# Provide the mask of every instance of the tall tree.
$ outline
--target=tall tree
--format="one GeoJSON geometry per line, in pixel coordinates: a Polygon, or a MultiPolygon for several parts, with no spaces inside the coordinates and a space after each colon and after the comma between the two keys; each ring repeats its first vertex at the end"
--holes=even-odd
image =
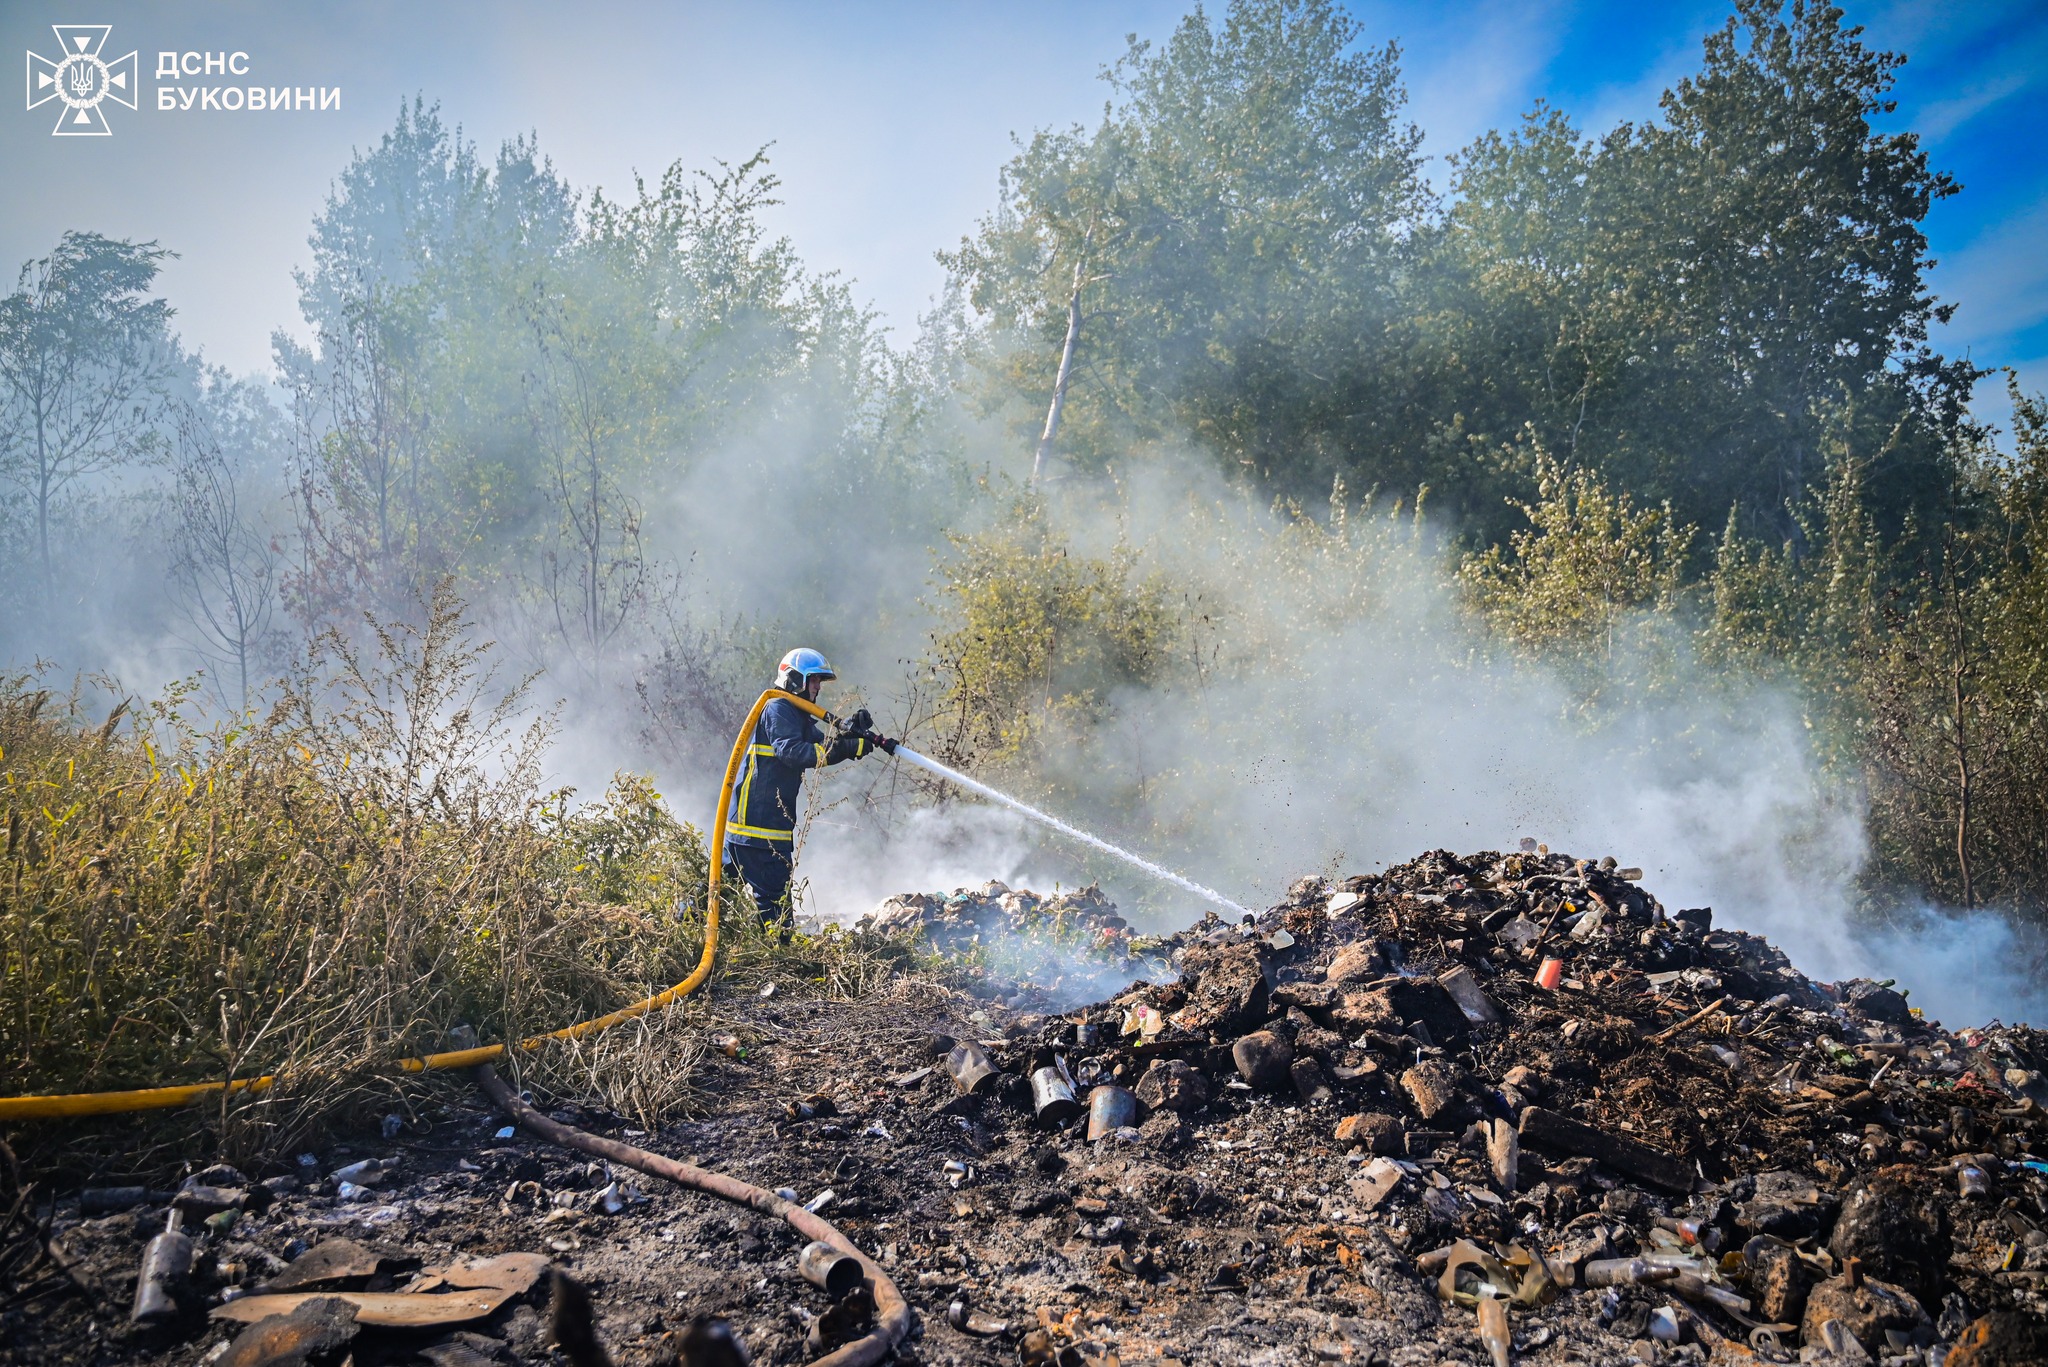
{"type": "Polygon", "coordinates": [[[557,638],[593,682],[602,682],[607,651],[645,595],[649,578],[648,559],[640,537],[641,507],[629,491],[642,481],[660,393],[662,349],[657,322],[633,292],[617,289],[601,258],[549,289],[537,290],[526,306],[532,356],[523,378],[533,435],[548,465],[549,498],[557,523],[543,552],[538,584],[551,610],[557,638]]]}
{"type": "Polygon", "coordinates": [[[1373,438],[1399,400],[1383,338],[1394,310],[1403,233],[1431,204],[1419,171],[1419,132],[1399,119],[1404,100],[1396,47],[1361,48],[1359,26],[1326,0],[1234,0],[1220,25],[1198,7],[1159,49],[1137,39],[1107,76],[1116,97],[1096,131],[1039,132],[1003,171],[1004,206],[945,259],[993,328],[992,379],[1023,397],[1018,426],[1042,420],[1074,316],[1084,312],[1062,424],[1065,449],[1083,468],[1098,467],[1130,441],[1192,433],[1234,467],[1264,473],[1335,462],[1373,438]]]}
{"type": "Polygon", "coordinates": [[[50,255],[23,264],[15,292],[0,300],[0,401],[0,474],[23,490],[32,506],[45,605],[56,592],[51,530],[53,509],[73,485],[140,459],[156,444],[166,386],[177,362],[168,332],[169,304],[147,296],[163,260],[172,254],[154,244],[110,239],[94,233],[67,231],[50,255]]]}
{"type": "Polygon", "coordinates": [[[1501,441],[1533,422],[1550,450],[1600,464],[1638,494],[1671,501],[1685,519],[1712,523],[1738,505],[1744,526],[1797,542],[1803,533],[1792,511],[1844,452],[1872,472],[1871,512],[1892,529],[1935,509],[1951,477],[1947,459],[1977,370],[1933,353],[1927,329],[1950,314],[1927,290],[1926,212],[1957,186],[1931,167],[1914,134],[1877,132],[1901,56],[1869,49],[1835,6],[1799,0],[1738,0],[1735,16],[1705,39],[1703,67],[1664,95],[1660,120],[1620,127],[1593,146],[1556,113],[1540,109],[1515,134],[1484,136],[1459,158],[1453,206],[1437,239],[1443,359],[1465,377],[1455,402],[1470,425],[1501,441]]]}
{"type": "Polygon", "coordinates": [[[176,516],[172,537],[172,571],[193,648],[215,668],[216,691],[231,706],[246,711],[263,662],[274,611],[280,553],[263,524],[261,503],[267,470],[252,468],[273,443],[277,415],[261,392],[230,380],[218,370],[204,374],[196,393],[176,405],[173,500],[176,516]]]}

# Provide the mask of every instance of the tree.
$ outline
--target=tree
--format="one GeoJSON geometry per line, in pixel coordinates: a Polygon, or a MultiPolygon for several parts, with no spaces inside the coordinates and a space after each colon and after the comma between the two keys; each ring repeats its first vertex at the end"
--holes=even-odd
{"type": "Polygon", "coordinates": [[[567,288],[539,289],[526,308],[533,358],[523,379],[534,436],[550,465],[550,497],[558,516],[553,543],[544,550],[541,580],[560,639],[594,682],[602,682],[605,653],[645,594],[650,570],[640,537],[641,510],[625,487],[645,460],[644,438],[656,407],[643,364],[661,354],[653,317],[633,305],[628,294],[607,290],[597,267],[565,282],[567,288]]]}
{"type": "Polygon", "coordinates": [[[1804,544],[1791,507],[1828,476],[1830,446],[1855,449],[1877,479],[1867,493],[1872,513],[1891,533],[1938,510],[1952,475],[1948,461],[1977,369],[1932,352],[1927,327],[1950,314],[1926,289],[1928,206],[1958,187],[1931,167],[1914,134],[1879,134],[1871,120],[1895,108],[1888,93],[1902,56],[1868,49],[1831,4],[1738,0],[1735,16],[1705,40],[1703,67],[1664,95],[1660,119],[1585,143],[1559,114],[1539,108],[1515,134],[1484,136],[1459,158],[1454,202],[1431,256],[1440,309],[1431,325],[1444,368],[1460,376],[1451,399],[1473,430],[1506,442],[1527,422],[1565,458],[1595,462],[1640,496],[1669,501],[1689,521],[1717,519],[1734,503],[1745,528],[1804,544]]]}
{"type": "Polygon", "coordinates": [[[260,668],[274,608],[279,556],[275,544],[251,515],[245,490],[250,455],[265,443],[275,416],[263,396],[215,371],[203,378],[200,392],[179,405],[176,420],[173,551],[172,568],[195,649],[227,676],[215,678],[219,693],[231,705],[245,712],[250,704],[254,671],[260,668]]]}
{"type": "Polygon", "coordinates": [[[1888,597],[1884,631],[1874,644],[1868,666],[1870,821],[1880,877],[1888,885],[1957,906],[2004,905],[2048,916],[2048,801],[2040,777],[2048,768],[2048,404],[2013,387],[2015,454],[1978,451],[1965,487],[1989,504],[1982,516],[1959,515],[1949,521],[1917,572],[1888,597]]]}
{"type": "Polygon", "coordinates": [[[315,353],[278,338],[279,362],[292,398],[296,439],[293,478],[301,566],[286,578],[291,602],[306,626],[317,627],[349,616],[349,609],[367,600],[381,613],[398,616],[450,567],[435,525],[446,518],[429,460],[423,351],[434,344],[422,291],[390,290],[374,282],[342,309],[337,325],[321,327],[315,353]]]}
{"type": "Polygon", "coordinates": [[[1197,8],[1159,49],[1137,39],[1106,77],[1116,96],[1097,130],[1040,131],[1003,171],[1004,206],[945,260],[992,329],[985,366],[994,399],[1017,395],[1019,436],[1046,413],[1067,336],[1084,312],[1062,424],[1068,457],[1081,469],[1099,469],[1131,442],[1195,435],[1234,469],[1283,476],[1352,459],[1382,433],[1400,394],[1383,340],[1396,298],[1403,232],[1430,207],[1419,169],[1420,132],[1398,120],[1404,99],[1394,45],[1358,50],[1359,27],[1326,0],[1234,0],[1220,26],[1197,8]],[[1091,280],[1085,304],[1076,304],[1076,285],[1091,280]]]}
{"type": "Polygon", "coordinates": [[[1101,558],[1082,555],[1050,523],[1042,497],[1027,493],[1000,524],[976,536],[954,536],[956,555],[943,584],[945,624],[932,640],[932,663],[939,694],[934,724],[941,753],[965,765],[1033,766],[1052,748],[1087,734],[1115,713],[1118,691],[1146,686],[1160,676],[1180,634],[1170,586],[1160,575],[1143,573],[1136,550],[1122,543],[1101,558]]]}
{"type": "Polygon", "coordinates": [[[55,597],[55,578],[50,525],[58,501],[77,483],[137,461],[156,446],[165,388],[177,358],[166,327],[172,311],[166,301],[147,298],[167,249],[70,230],[49,256],[23,264],[14,293],[0,301],[0,463],[0,473],[24,491],[32,505],[45,605],[55,597]]]}
{"type": "Polygon", "coordinates": [[[1599,699],[1599,690],[1619,680],[1622,694],[1642,695],[1662,682],[1660,673],[1622,655],[1621,645],[1656,644],[1657,630],[1672,621],[1681,602],[1687,560],[1696,529],[1676,520],[1669,504],[1639,509],[1628,492],[1612,489],[1587,467],[1569,468],[1538,449],[1535,454],[1539,499],[1519,506],[1530,526],[1511,534],[1509,548],[1494,546],[1465,560],[1459,575],[1475,607],[1496,631],[1525,650],[1579,666],[1598,661],[1594,668],[1573,670],[1587,708],[1599,699]]]}
{"type": "Polygon", "coordinates": [[[293,401],[296,430],[294,470],[300,556],[284,585],[291,609],[310,625],[350,620],[366,601],[390,617],[407,613],[443,574],[460,573],[472,582],[493,578],[531,527],[543,478],[530,444],[510,436],[524,427],[518,377],[525,362],[518,302],[536,266],[574,235],[574,199],[525,140],[506,144],[494,165],[480,161],[473,145],[448,132],[435,109],[415,99],[375,147],[354,157],[313,225],[313,268],[298,276],[301,310],[316,338],[310,349],[278,335],[278,361],[293,401]]]}

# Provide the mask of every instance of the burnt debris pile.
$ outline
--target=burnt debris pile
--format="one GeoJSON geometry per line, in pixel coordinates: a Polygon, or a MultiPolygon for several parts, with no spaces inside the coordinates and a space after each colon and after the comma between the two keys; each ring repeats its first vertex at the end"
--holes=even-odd
{"type": "Polygon", "coordinates": [[[969,959],[1008,987],[1004,1004],[1018,1010],[1055,1010],[1095,1000],[1141,976],[1172,977],[1168,939],[1138,937],[1097,884],[1045,896],[992,879],[977,889],[957,889],[950,894],[906,893],[891,897],[861,922],[863,930],[916,940],[954,959],[969,959]]]}
{"type": "MultiPolygon", "coordinates": [[[[1183,1173],[1146,1198],[1151,1219],[1081,1218],[1079,1234],[1122,1246],[1163,1242],[1143,1224],[1249,1224],[1254,1238],[1173,1241],[1207,1290],[1247,1286],[1282,1269],[1370,1286],[1389,1257],[1419,1283],[1499,1361],[1590,1334],[1791,1361],[1984,1363],[2040,1359],[2048,1266],[2048,1035],[2021,1026],[1949,1031],[1922,1019],[1892,983],[1813,983],[1762,938],[1715,926],[1710,909],[1667,909],[1612,859],[1591,863],[1538,849],[1460,857],[1439,850],[1378,875],[1298,881],[1283,904],[1239,925],[1213,918],[1144,948],[1178,971],[1075,1011],[1016,1014],[999,1039],[956,1041],[945,1058],[962,1114],[1080,1141],[1098,1152],[1159,1153],[1183,1173]]],[[[994,897],[891,902],[882,922],[922,927],[944,946],[1009,925],[1003,910],[1035,900],[1006,890],[994,897]]],[[[983,992],[1028,1008],[1032,988],[990,981],[983,992]]]]}
{"type": "Polygon", "coordinates": [[[1128,939],[1128,923],[1096,885],[1045,897],[1028,890],[1013,890],[1001,881],[991,880],[978,890],[959,889],[950,894],[908,893],[889,898],[866,922],[879,933],[923,936],[940,949],[956,950],[970,944],[1010,937],[1040,937],[1049,941],[1107,951],[1128,939]]]}
{"type": "MultiPolygon", "coordinates": [[[[1921,1019],[1898,984],[1811,982],[1764,940],[1716,925],[1707,909],[1663,908],[1634,871],[1536,849],[1506,854],[1431,854],[1376,875],[1298,881],[1282,904],[1238,924],[1212,917],[1167,937],[1138,937],[1096,888],[1043,897],[1002,886],[890,900],[870,922],[950,960],[852,993],[733,986],[705,998],[694,1113],[633,1118],[557,1097],[550,1116],[772,1190],[829,1220],[891,1277],[916,1317],[898,1360],[922,1364],[1353,1363],[1360,1367],[1782,1363],[1928,1367],[2048,1362],[2048,1036],[2017,1025],[1953,1031],[1921,1019]]],[[[785,1222],[555,1149],[460,1090],[419,1097],[349,1144],[154,1184],[41,1198],[31,1240],[0,1243],[43,1259],[17,1297],[0,1296],[0,1362],[339,1367],[539,1367],[564,1360],[649,1367],[729,1361],[697,1340],[726,1333],[758,1363],[802,1363],[865,1332],[877,1303],[819,1266],[785,1222]],[[542,1324],[556,1269],[588,1287],[583,1333],[542,1324]]]]}

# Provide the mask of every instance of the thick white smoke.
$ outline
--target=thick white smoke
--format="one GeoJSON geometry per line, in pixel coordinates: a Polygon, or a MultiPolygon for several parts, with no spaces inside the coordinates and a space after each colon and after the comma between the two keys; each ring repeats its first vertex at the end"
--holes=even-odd
{"type": "MultiPolygon", "coordinates": [[[[1569,673],[1513,657],[1486,636],[1459,602],[1446,553],[1410,524],[1354,516],[1341,545],[1325,533],[1297,541],[1223,491],[1189,499],[1184,485],[1170,496],[1131,492],[1100,514],[1064,509],[1061,520],[1083,548],[1121,536],[1177,586],[1209,603],[1224,662],[1202,681],[1120,697],[1117,722],[1053,757],[1053,811],[1254,905],[1270,904],[1300,874],[1363,872],[1432,848],[1505,849],[1526,834],[1573,853],[1644,867],[1646,885],[1669,908],[1712,906],[1717,923],[1769,936],[1810,976],[1896,978],[1918,1006],[1951,1024],[2048,1018],[2048,1003],[2007,923],[1992,913],[1876,925],[1856,918],[1855,877],[1864,857],[1861,794],[1821,771],[1797,697],[1692,661],[1679,641],[1623,642],[1612,658],[1574,663],[1569,673]],[[1100,794],[1126,788],[1143,771],[1144,811],[1103,811],[1100,794]],[[1597,725],[1583,700],[1598,691],[1597,725]]],[[[891,892],[974,886],[992,877],[1043,889],[1098,878],[1144,929],[1168,929],[1201,916],[1197,901],[1103,858],[1087,858],[1002,814],[959,804],[938,812],[844,801],[885,778],[880,759],[863,773],[833,773],[813,786],[841,800],[814,825],[802,861],[814,908],[841,920],[862,914],[891,892]]]]}

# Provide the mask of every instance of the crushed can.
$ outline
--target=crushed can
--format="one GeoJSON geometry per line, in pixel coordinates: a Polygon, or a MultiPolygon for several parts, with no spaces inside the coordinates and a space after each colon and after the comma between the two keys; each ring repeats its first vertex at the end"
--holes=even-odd
{"type": "Polygon", "coordinates": [[[992,1087],[1001,1074],[978,1045],[970,1041],[956,1044],[947,1056],[946,1067],[961,1095],[979,1094],[992,1087]]]}
{"type": "Polygon", "coordinates": [[[1064,1124],[1081,1113],[1083,1106],[1076,1098],[1072,1087],[1057,1067],[1048,1066],[1035,1070],[1030,1077],[1035,1117],[1047,1126],[1064,1124]]]}
{"type": "Polygon", "coordinates": [[[1105,1136],[1114,1134],[1118,1129],[1137,1124],[1139,1101],[1134,1093],[1122,1087],[1105,1084],[1094,1087],[1089,1094],[1087,1139],[1092,1142],[1105,1136]]]}

